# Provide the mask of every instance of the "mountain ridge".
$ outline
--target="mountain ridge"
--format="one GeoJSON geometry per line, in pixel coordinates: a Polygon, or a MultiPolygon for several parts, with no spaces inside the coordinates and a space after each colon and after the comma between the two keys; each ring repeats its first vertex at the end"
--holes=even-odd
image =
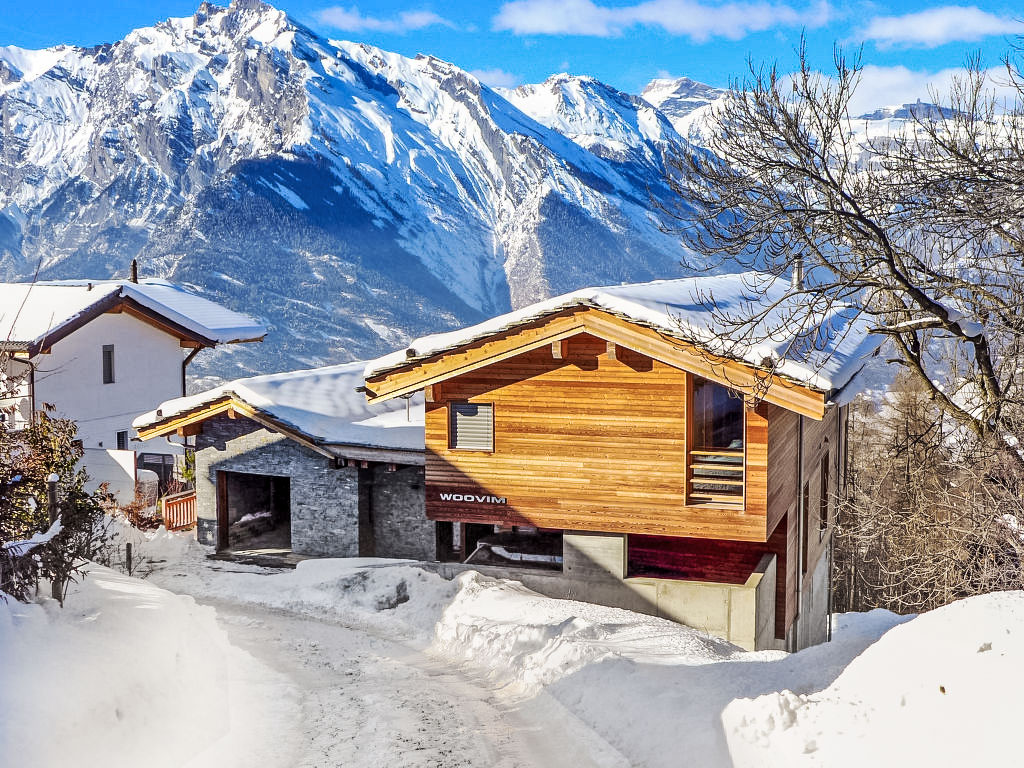
{"type": "Polygon", "coordinates": [[[653,81],[641,95],[627,94],[587,76],[555,75],[540,84],[511,89],[490,88],[456,65],[425,54],[410,59],[363,43],[327,40],[260,0],[235,0],[227,9],[204,2],[193,15],[134,30],[119,41],[89,48],[63,46],[37,51],[0,47],[0,174],[11,181],[0,189],[0,279],[29,279],[39,263],[41,278],[119,276],[136,257],[145,273],[174,280],[266,321],[271,330],[264,344],[203,353],[193,365],[204,376],[227,377],[373,357],[424,333],[445,330],[578,287],[679,276],[684,251],[676,238],[663,232],[651,211],[673,199],[663,178],[667,153],[687,138],[683,127],[724,92],[686,78],[653,81]]]}

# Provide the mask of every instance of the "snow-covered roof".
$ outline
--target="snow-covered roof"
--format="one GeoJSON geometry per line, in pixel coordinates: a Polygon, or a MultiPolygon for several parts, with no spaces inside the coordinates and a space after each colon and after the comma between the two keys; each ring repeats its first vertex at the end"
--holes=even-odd
{"type": "Polygon", "coordinates": [[[796,318],[807,315],[800,307],[801,297],[789,297],[791,282],[763,273],[747,273],[695,277],[582,289],[542,301],[464,329],[422,337],[413,341],[408,347],[369,363],[364,373],[368,379],[573,307],[594,307],[683,340],[700,342],[708,351],[760,368],[767,359],[778,361],[775,372],[787,379],[822,392],[834,392],[850,381],[883,340],[878,334],[868,334],[868,323],[851,305],[835,303],[802,327],[815,330],[813,342],[797,341],[800,332],[792,327],[796,318]],[[716,326],[716,316],[747,318],[763,311],[765,316],[751,329],[749,344],[724,335],[728,329],[716,326]],[[712,302],[717,311],[711,312],[708,307],[712,302]]]}
{"type": "Polygon", "coordinates": [[[238,379],[195,395],[167,400],[156,409],[135,419],[132,425],[138,429],[154,425],[193,411],[229,396],[245,403],[320,445],[344,445],[397,450],[424,450],[424,407],[422,395],[415,395],[409,404],[399,399],[371,405],[357,388],[362,386],[366,360],[345,364],[238,379]]]}
{"type": "Polygon", "coordinates": [[[74,280],[27,283],[0,283],[0,345],[26,348],[59,338],[68,328],[124,300],[130,300],[209,342],[228,343],[258,340],[266,334],[266,328],[251,317],[231,310],[164,280],[158,279],[143,279],[138,282],[101,280],[97,281],[74,280]]]}

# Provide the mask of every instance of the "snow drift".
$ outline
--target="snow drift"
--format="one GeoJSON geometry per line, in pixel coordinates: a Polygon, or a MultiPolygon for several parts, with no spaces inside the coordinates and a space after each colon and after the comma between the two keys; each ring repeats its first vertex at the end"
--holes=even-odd
{"type": "Polygon", "coordinates": [[[831,685],[817,693],[801,694],[785,690],[730,704],[724,715],[731,753],[738,767],[853,766],[873,765],[994,766],[1020,764],[1016,734],[1020,724],[1020,695],[1024,685],[1024,592],[1004,592],[969,598],[927,613],[891,630],[853,661],[831,685]]]}
{"type": "Polygon", "coordinates": [[[83,765],[242,765],[258,758],[265,764],[285,764],[299,732],[296,685],[230,644],[209,608],[154,586],[153,582],[244,611],[258,624],[260,607],[296,616],[298,628],[311,617],[423,650],[443,666],[486,684],[503,702],[539,713],[560,733],[580,734],[637,766],[793,766],[1016,765],[1016,702],[1024,677],[1024,591],[971,598],[914,618],[881,611],[837,616],[834,641],[796,653],[748,652],[691,628],[623,610],[543,597],[517,583],[468,572],[451,582],[412,562],[375,559],[309,560],[286,572],[206,560],[207,550],[179,534],[124,532],[152,574],[148,583],[96,567],[60,612],[54,605],[0,605],[0,644],[5,664],[0,751],[16,765],[66,764],[71,754],[83,765]],[[190,739],[158,737],[189,732],[190,739]]]}
{"type": "Polygon", "coordinates": [[[290,701],[280,679],[242,651],[230,645],[211,608],[197,605],[192,598],[174,595],[148,582],[93,565],[83,582],[73,585],[63,610],[52,600],[30,605],[0,600],[0,656],[3,660],[3,683],[0,688],[0,754],[4,765],[32,767],[71,765],[134,768],[139,765],[200,767],[222,765],[227,753],[250,759],[269,751],[290,721],[290,701]],[[222,739],[244,720],[259,726],[267,736],[256,741],[234,738],[222,739]],[[278,694],[273,700],[260,696],[261,689],[272,684],[278,694]]]}

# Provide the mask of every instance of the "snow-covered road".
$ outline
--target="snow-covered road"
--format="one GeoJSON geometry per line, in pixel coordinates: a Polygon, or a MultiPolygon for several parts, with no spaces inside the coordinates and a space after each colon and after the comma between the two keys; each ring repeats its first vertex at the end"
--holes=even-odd
{"type": "Polygon", "coordinates": [[[189,538],[161,532],[138,537],[147,579],[94,565],[72,588],[64,608],[45,598],[31,604],[0,602],[0,764],[25,767],[184,768],[419,766],[580,766],[584,768],[785,767],[1019,765],[1019,694],[1024,682],[1024,591],[969,598],[913,619],[882,611],[838,616],[834,641],[790,655],[775,651],[748,652],[687,627],[613,608],[541,597],[519,584],[468,572],[450,582],[415,564],[375,560],[308,560],[289,572],[215,562],[189,538]]]}
{"type": "Polygon", "coordinates": [[[278,674],[265,693],[288,703],[278,715],[292,720],[292,727],[252,734],[274,740],[274,761],[297,768],[394,766],[442,768],[468,767],[525,768],[564,764],[569,755],[573,766],[584,768],[607,768],[628,764],[570,716],[553,701],[532,699],[526,708],[480,681],[475,681],[443,661],[386,638],[362,630],[278,610],[233,602],[202,600],[216,609],[218,621],[234,643],[278,674]],[[552,714],[562,721],[552,728],[552,714]]]}

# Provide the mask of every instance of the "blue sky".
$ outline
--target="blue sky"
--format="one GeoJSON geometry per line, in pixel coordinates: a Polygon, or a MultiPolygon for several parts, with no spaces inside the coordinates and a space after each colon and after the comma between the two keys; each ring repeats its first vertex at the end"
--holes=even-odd
{"type": "MultiPolygon", "coordinates": [[[[275,5],[327,37],[365,41],[404,54],[431,53],[474,72],[492,84],[507,85],[540,81],[553,72],[591,75],[622,89],[636,93],[653,77],[686,75],[720,87],[744,72],[748,56],[758,63],[779,60],[785,69],[791,66],[801,30],[806,33],[813,64],[828,69],[835,42],[852,51],[862,46],[867,70],[860,100],[866,106],[895,103],[925,96],[928,82],[943,83],[971,52],[980,52],[987,65],[998,65],[1000,57],[1024,31],[1024,12],[1019,3],[987,2],[965,5],[910,2],[891,4],[829,0],[512,0],[505,2],[386,0],[333,3],[329,0],[278,0],[275,5]]],[[[36,48],[62,43],[88,45],[120,39],[132,28],[150,25],[166,17],[192,15],[199,0],[131,0],[111,3],[100,0],[0,0],[0,44],[36,48]]]]}

